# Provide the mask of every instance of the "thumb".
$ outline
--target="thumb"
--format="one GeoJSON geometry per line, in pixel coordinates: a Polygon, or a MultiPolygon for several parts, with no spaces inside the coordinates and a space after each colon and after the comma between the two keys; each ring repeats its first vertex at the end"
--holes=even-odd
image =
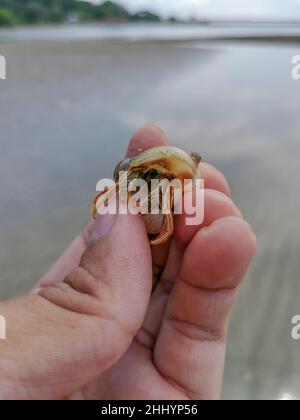
{"type": "MultiPolygon", "coordinates": [[[[114,355],[113,359],[109,356],[110,364],[124,353],[143,322],[149,301],[152,287],[152,277],[151,254],[143,222],[139,217],[131,215],[97,215],[93,231],[89,243],[78,268],[74,269],[62,282],[53,287],[46,288],[39,294],[52,303],[74,313],[93,317],[98,321],[97,329],[100,335],[100,350],[103,355],[114,355]]],[[[103,364],[100,359],[101,368],[107,368],[103,364]]]]}
{"type": "MultiPolygon", "coordinates": [[[[128,215],[98,216],[91,239],[78,267],[67,276],[63,282],[43,288],[39,295],[32,295],[0,304],[0,313],[6,318],[8,327],[7,339],[0,348],[0,373],[2,360],[12,360],[12,363],[5,365],[5,372],[12,381],[5,391],[11,390],[14,398],[22,397],[31,398],[59,398],[70,394],[84,386],[114,364],[126,351],[143,321],[151,294],[152,280],[151,253],[143,221],[138,216],[128,215]]],[[[0,398],[1,394],[1,372],[0,374],[0,398]]]]}

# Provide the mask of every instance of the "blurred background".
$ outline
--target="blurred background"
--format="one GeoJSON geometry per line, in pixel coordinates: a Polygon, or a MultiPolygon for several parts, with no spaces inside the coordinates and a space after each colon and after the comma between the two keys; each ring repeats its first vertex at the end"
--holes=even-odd
{"type": "Polygon", "coordinates": [[[190,151],[199,151],[204,158],[224,172],[230,182],[234,198],[258,235],[258,254],[241,292],[231,324],[223,393],[223,399],[300,399],[300,343],[291,339],[291,318],[300,314],[300,286],[299,161],[299,104],[300,82],[291,78],[292,57],[300,54],[300,0],[119,0],[118,4],[111,2],[87,2],[72,0],[0,0],[0,52],[7,60],[7,80],[0,80],[0,298],[7,299],[27,292],[56,259],[89,219],[91,202],[97,180],[111,175],[116,162],[122,158],[130,137],[139,126],[153,121],[165,130],[174,144],[190,151]]]}

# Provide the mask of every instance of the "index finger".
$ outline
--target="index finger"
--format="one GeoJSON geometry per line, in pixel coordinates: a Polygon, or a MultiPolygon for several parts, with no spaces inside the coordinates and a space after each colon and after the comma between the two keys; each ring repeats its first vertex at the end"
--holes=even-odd
{"type": "Polygon", "coordinates": [[[136,156],[141,153],[148,149],[161,146],[168,146],[170,143],[167,137],[162,129],[153,124],[147,124],[147,125],[139,129],[132,138],[127,149],[126,158],[130,158],[136,156]]]}

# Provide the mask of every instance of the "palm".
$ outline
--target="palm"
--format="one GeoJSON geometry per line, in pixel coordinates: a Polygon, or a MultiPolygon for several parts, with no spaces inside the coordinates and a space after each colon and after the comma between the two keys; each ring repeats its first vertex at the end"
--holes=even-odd
{"type": "Polygon", "coordinates": [[[146,400],[154,400],[161,399],[166,400],[183,399],[187,398],[186,393],[170,383],[167,379],[164,379],[151,359],[153,357],[153,353],[141,345],[134,342],[131,346],[128,352],[120,361],[118,365],[113,368],[100,379],[100,392],[97,397],[106,400],[133,400],[137,399],[146,400]]]}

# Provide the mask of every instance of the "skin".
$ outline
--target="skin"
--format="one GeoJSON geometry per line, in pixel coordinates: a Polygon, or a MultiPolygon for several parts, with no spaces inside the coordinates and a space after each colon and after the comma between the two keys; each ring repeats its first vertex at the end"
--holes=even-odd
{"type": "MultiPolygon", "coordinates": [[[[168,243],[151,250],[142,220],[136,216],[117,216],[110,232],[102,239],[90,241],[91,232],[96,228],[91,221],[29,295],[0,304],[0,314],[7,318],[7,340],[0,340],[0,399],[219,399],[221,390],[229,318],[242,280],[255,253],[256,239],[249,226],[230,197],[230,191],[224,176],[209,164],[201,164],[201,173],[206,182],[205,201],[205,219],[202,226],[185,227],[183,216],[177,217],[175,224],[175,237],[168,243]]],[[[148,125],[137,132],[130,142],[126,157],[131,157],[150,147],[170,144],[165,134],[156,126],[148,125]]]]}

